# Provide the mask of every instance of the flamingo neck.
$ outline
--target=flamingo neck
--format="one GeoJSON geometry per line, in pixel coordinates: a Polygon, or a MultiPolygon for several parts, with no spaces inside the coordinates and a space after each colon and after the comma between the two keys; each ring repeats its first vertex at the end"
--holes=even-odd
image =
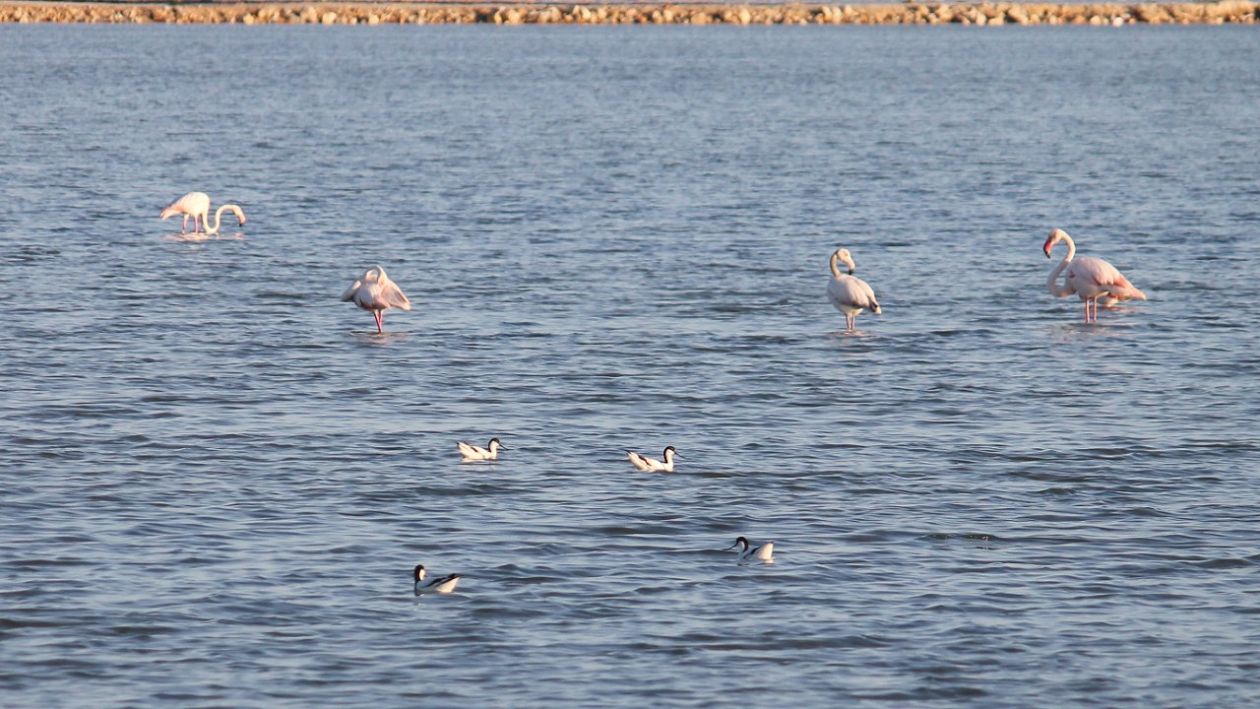
{"type": "Polygon", "coordinates": [[[208,216],[204,218],[206,233],[210,235],[217,234],[220,228],[222,215],[226,210],[233,210],[235,214],[236,205],[224,204],[217,209],[214,214],[214,222],[211,224],[208,216]]]}
{"type": "Polygon", "coordinates": [[[1067,245],[1068,250],[1065,256],[1051,272],[1047,281],[1047,287],[1051,294],[1059,298],[1072,292],[1065,282],[1063,289],[1056,287],[1056,281],[1065,268],[1070,264],[1074,257],[1075,253],[1075,246],[1073,241],[1070,236],[1065,235],[1063,238],[1067,245]]]}
{"type": "Polygon", "coordinates": [[[840,279],[842,275],[837,266],[838,260],[838,255],[834,253],[830,256],[830,261],[829,263],[831,272],[834,278],[838,280],[840,279]]]}

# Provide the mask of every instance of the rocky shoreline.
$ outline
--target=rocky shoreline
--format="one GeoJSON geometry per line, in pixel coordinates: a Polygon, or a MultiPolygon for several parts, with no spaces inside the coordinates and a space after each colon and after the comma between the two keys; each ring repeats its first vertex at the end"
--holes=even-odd
{"type": "Polygon", "coordinates": [[[509,24],[794,24],[883,25],[901,24],[1026,25],[1221,24],[1255,24],[1260,22],[1260,1],[1226,0],[1212,3],[1094,4],[977,3],[921,3],[854,5],[777,4],[769,5],[642,4],[625,5],[516,3],[512,4],[340,3],[336,2],[171,4],[130,3],[0,2],[0,23],[247,24],[509,24]]]}

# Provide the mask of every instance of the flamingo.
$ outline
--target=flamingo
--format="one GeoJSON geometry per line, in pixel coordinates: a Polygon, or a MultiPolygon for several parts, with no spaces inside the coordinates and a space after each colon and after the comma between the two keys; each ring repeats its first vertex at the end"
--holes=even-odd
{"type": "Polygon", "coordinates": [[[201,226],[207,235],[214,235],[218,233],[220,227],[223,211],[231,210],[238,220],[239,225],[243,225],[247,222],[244,212],[237,204],[226,204],[219,207],[215,212],[213,226],[209,220],[208,216],[210,205],[210,197],[204,192],[190,192],[169,205],[162,211],[160,216],[163,221],[177,214],[184,216],[181,228],[181,233],[185,233],[189,217],[193,217],[195,234],[199,229],[198,222],[200,218],[201,226]]]}
{"type": "Polygon", "coordinates": [[[357,306],[373,313],[379,333],[383,332],[382,323],[383,311],[392,307],[410,310],[411,306],[409,299],[387,275],[382,267],[378,265],[369,269],[342,294],[341,300],[345,302],[353,301],[357,306]]]}
{"type": "Polygon", "coordinates": [[[1043,246],[1046,257],[1050,258],[1053,247],[1060,242],[1066,242],[1068,251],[1065,257],[1051,272],[1047,282],[1048,289],[1053,296],[1062,298],[1076,293],[1084,305],[1084,322],[1096,322],[1098,301],[1102,301],[1104,307],[1109,307],[1120,301],[1130,299],[1147,300],[1146,295],[1130,283],[1127,278],[1108,262],[1099,258],[1088,256],[1075,257],[1076,250],[1072,238],[1062,229],[1055,228],[1050,233],[1043,246]],[[1062,287],[1057,286],[1056,281],[1066,267],[1066,273],[1062,287]]]}
{"type": "Polygon", "coordinates": [[[828,285],[828,296],[833,306],[846,317],[846,333],[855,331],[856,316],[864,309],[880,315],[882,310],[870,286],[864,281],[852,275],[855,270],[855,264],[848,250],[840,247],[830,256],[830,269],[833,276],[828,285]],[[842,274],[837,265],[838,261],[847,265],[847,274],[842,274]]]}

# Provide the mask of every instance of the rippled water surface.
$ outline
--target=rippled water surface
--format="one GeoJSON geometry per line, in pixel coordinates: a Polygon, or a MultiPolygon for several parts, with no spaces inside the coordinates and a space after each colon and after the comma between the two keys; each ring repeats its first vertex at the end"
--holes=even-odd
{"type": "Polygon", "coordinates": [[[754,705],[1240,705],[1260,696],[1260,508],[1260,336],[1260,44],[1251,28],[405,28],[0,26],[0,301],[5,321],[0,396],[0,705],[754,705]],[[1051,298],[1041,243],[1054,225],[1072,232],[1082,253],[1107,257],[1151,297],[1084,326],[1078,302],[1051,298]],[[825,297],[828,253],[846,245],[885,306],[850,337],[825,297]],[[250,220],[214,239],[182,240],[158,210],[190,189],[243,205],[250,220]],[[380,263],[413,299],[413,312],[388,312],[379,337],[369,315],[337,299],[356,274],[380,263]],[[670,445],[682,453],[675,475],[635,473],[621,451],[670,445]],[[413,564],[467,575],[452,597],[412,596],[413,564]],[[739,534],[776,541],[776,564],[740,566],[724,548],[739,534]],[[458,465],[454,442],[500,436],[509,449],[496,465],[458,465]]]}

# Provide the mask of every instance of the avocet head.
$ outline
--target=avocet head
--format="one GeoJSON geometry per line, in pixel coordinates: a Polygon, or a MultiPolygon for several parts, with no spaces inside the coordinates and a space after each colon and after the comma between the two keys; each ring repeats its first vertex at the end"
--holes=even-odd
{"type": "Polygon", "coordinates": [[[1043,251],[1048,259],[1050,258],[1053,247],[1062,241],[1070,239],[1069,235],[1063,230],[1058,228],[1053,228],[1043,245],[1043,251]]]}
{"type": "Polygon", "coordinates": [[[426,575],[426,570],[423,564],[419,564],[414,567],[413,574],[414,581],[418,583],[424,579],[426,575]]]}
{"type": "Polygon", "coordinates": [[[731,546],[726,549],[733,549],[739,547],[741,552],[746,551],[750,545],[747,539],[743,536],[739,536],[731,546]]]}
{"type": "Polygon", "coordinates": [[[677,452],[674,446],[670,445],[663,450],[663,459],[668,460],[672,457],[681,457],[677,452]]]}
{"type": "Polygon", "coordinates": [[[856,269],[854,261],[848,249],[846,248],[838,248],[833,254],[832,258],[846,265],[848,274],[852,275],[856,269]]]}
{"type": "Polygon", "coordinates": [[[488,447],[491,451],[500,450],[506,450],[506,448],[502,445],[500,439],[497,437],[493,437],[488,443],[488,447]]]}

